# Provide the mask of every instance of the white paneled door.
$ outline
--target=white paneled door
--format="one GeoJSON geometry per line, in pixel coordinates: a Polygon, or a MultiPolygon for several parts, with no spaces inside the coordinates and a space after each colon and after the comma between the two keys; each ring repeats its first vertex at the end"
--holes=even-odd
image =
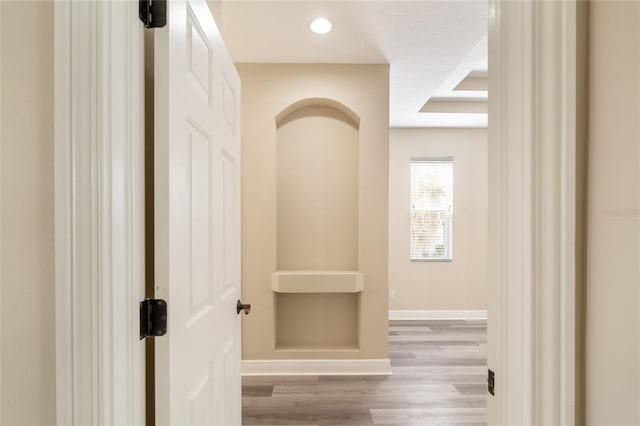
{"type": "Polygon", "coordinates": [[[156,340],[156,423],[160,425],[241,425],[240,340],[240,318],[235,308],[241,292],[240,265],[240,81],[206,2],[193,0],[169,0],[166,27],[155,30],[155,154],[155,245],[156,297],[168,301],[168,334],[156,340]]]}

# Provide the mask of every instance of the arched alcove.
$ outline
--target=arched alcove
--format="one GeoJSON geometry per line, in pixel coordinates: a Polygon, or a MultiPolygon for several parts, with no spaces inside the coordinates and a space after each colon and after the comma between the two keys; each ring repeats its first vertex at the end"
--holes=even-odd
{"type": "Polygon", "coordinates": [[[327,99],[305,99],[287,108],[276,117],[277,137],[277,223],[278,270],[353,271],[358,270],[358,211],[359,117],[341,103],[327,99]]]}
{"type": "Polygon", "coordinates": [[[277,172],[277,268],[272,284],[275,292],[276,346],[278,350],[304,349],[327,350],[358,349],[359,293],[363,287],[362,275],[358,272],[359,208],[359,117],[343,104],[329,99],[304,99],[283,110],[276,118],[277,172]]]}
{"type": "Polygon", "coordinates": [[[325,116],[340,120],[358,130],[360,125],[360,117],[351,109],[345,105],[332,99],[324,98],[309,98],[295,102],[280,112],[275,118],[277,129],[285,124],[298,118],[306,116],[325,116]]]}

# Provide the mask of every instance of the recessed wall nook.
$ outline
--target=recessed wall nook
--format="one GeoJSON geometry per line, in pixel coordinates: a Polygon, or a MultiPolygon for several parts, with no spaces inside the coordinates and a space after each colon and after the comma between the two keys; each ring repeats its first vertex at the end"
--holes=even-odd
{"type": "Polygon", "coordinates": [[[358,201],[359,117],[345,106],[333,100],[316,98],[299,101],[287,108],[276,117],[277,138],[277,270],[272,275],[272,289],[276,294],[275,312],[276,318],[276,350],[307,349],[329,350],[358,348],[359,294],[363,289],[363,276],[358,270],[358,201]]]}

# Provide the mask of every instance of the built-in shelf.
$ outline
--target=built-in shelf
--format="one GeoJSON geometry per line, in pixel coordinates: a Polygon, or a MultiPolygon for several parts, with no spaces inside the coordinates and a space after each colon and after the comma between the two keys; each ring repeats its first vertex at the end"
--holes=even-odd
{"type": "Polygon", "coordinates": [[[277,271],[272,273],[271,286],[273,291],[279,293],[357,293],[363,291],[364,285],[363,274],[357,271],[277,271]]]}
{"type": "Polygon", "coordinates": [[[301,344],[294,345],[276,345],[276,351],[287,352],[334,352],[341,353],[343,352],[358,351],[359,349],[358,345],[333,345],[309,344],[305,345],[301,344]]]}

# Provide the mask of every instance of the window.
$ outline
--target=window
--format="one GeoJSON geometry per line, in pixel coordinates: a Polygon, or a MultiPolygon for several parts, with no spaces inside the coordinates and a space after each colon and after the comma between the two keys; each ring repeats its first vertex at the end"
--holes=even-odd
{"type": "Polygon", "coordinates": [[[410,236],[410,260],[452,260],[452,224],[453,190],[453,158],[441,158],[439,159],[412,159],[410,166],[411,183],[410,192],[411,213],[410,236]]]}

